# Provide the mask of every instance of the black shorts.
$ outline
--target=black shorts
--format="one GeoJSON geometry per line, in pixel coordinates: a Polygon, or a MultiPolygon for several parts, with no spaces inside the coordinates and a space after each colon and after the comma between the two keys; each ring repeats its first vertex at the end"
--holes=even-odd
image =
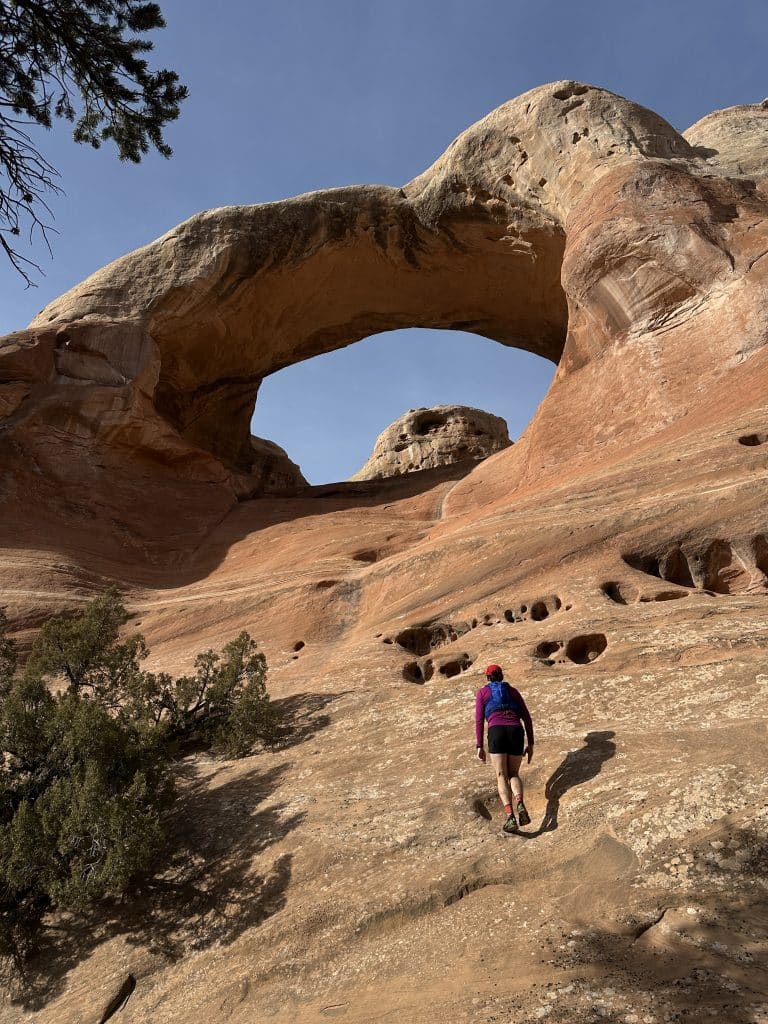
{"type": "Polygon", "coordinates": [[[522,725],[509,726],[503,725],[497,725],[488,727],[488,749],[491,754],[508,754],[519,756],[523,755],[525,743],[525,733],[522,725]]]}

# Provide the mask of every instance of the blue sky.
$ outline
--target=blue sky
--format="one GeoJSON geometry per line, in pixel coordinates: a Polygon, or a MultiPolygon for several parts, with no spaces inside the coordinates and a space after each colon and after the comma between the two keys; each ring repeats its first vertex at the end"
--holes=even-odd
{"type": "MultiPolygon", "coordinates": [[[[39,139],[46,156],[60,169],[65,196],[54,199],[53,261],[40,246],[35,253],[46,274],[31,291],[1,263],[2,332],[22,328],[43,305],[105,263],[155,237],[202,208],[268,201],[314,189],[365,182],[401,185],[427,167],[463,129],[502,102],[547,81],[571,77],[606,87],[653,108],[682,130],[714,108],[761,100],[767,95],[768,7],[764,0],[585,0],[578,4],[561,0],[389,0],[376,4],[361,0],[221,0],[160,0],[169,26],[156,37],[156,61],[177,70],[191,90],[180,120],[167,133],[175,155],[169,162],[152,155],[140,166],[121,165],[108,147],[96,152],[72,144],[64,123],[39,139]]],[[[287,369],[263,382],[253,431],[281,443],[314,483],[346,478],[365,461],[379,432],[410,407],[449,403],[476,405],[506,418],[513,438],[521,433],[549,383],[554,368],[545,361],[469,335],[436,331],[399,331],[287,369]]]]}

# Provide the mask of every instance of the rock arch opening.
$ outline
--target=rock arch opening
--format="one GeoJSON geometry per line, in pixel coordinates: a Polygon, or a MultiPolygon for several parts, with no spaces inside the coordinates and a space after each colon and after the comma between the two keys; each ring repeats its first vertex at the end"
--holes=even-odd
{"type": "Polygon", "coordinates": [[[318,484],[375,474],[377,464],[387,462],[380,475],[395,475],[450,462],[475,461],[507,446],[506,435],[514,442],[524,430],[549,387],[556,367],[551,361],[521,350],[506,348],[486,338],[459,331],[403,330],[374,336],[354,346],[288,367],[263,381],[251,424],[252,434],[274,440],[300,468],[309,484],[318,484]],[[390,433],[399,420],[403,433],[380,438],[385,452],[373,459],[374,445],[386,427],[390,433]],[[454,412],[455,407],[469,407],[491,415],[487,417],[454,412]]]}
{"type": "MultiPolygon", "coordinates": [[[[626,337],[676,327],[732,277],[736,263],[730,249],[763,210],[752,184],[726,173],[733,165],[762,173],[768,118],[760,107],[739,107],[753,141],[743,154],[718,134],[713,148],[708,118],[682,135],[655,113],[605,90],[569,81],[543,85],[499,107],[460,135],[428,169],[401,188],[367,184],[320,191],[273,203],[215,209],[195,215],[155,241],[115,261],[46,307],[29,326],[23,353],[11,346],[12,379],[21,381],[7,400],[7,419],[27,407],[10,425],[12,433],[24,434],[38,405],[77,440],[54,471],[63,480],[87,447],[91,463],[126,474],[126,450],[136,479],[143,479],[150,461],[165,480],[184,481],[195,487],[217,481],[235,498],[260,493],[275,449],[254,451],[249,424],[261,381],[288,366],[344,348],[378,333],[414,327],[468,332],[560,362],[556,401],[544,403],[536,459],[540,469],[589,456],[592,445],[615,444],[630,425],[636,431],[649,395],[680,370],[667,341],[640,385],[617,392],[617,401],[593,414],[591,400],[610,379],[612,361],[626,337]],[[557,409],[567,388],[572,416],[564,425],[557,409]],[[30,401],[27,380],[51,382],[30,401]],[[720,225],[715,232],[698,230],[699,221],[720,225]]],[[[711,354],[703,350],[686,367],[685,380],[709,379],[711,354]]],[[[756,328],[750,338],[738,337],[719,363],[764,343],[756,328]]],[[[670,386],[664,420],[685,414],[686,400],[670,386]]],[[[739,245],[746,275],[760,256],[739,245]]],[[[33,430],[28,446],[46,445],[33,430]]],[[[652,417],[644,432],[659,429],[652,417]]]]}

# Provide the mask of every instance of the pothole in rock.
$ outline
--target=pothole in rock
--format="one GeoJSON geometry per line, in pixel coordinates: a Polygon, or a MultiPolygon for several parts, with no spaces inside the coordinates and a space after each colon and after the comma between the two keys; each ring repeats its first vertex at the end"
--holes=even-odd
{"type": "Polygon", "coordinates": [[[577,664],[588,664],[600,657],[607,647],[607,639],[603,633],[594,633],[575,637],[567,642],[565,652],[567,658],[577,664]]]}
{"type": "Polygon", "coordinates": [[[468,653],[464,652],[459,657],[440,663],[438,670],[441,675],[447,678],[451,678],[459,675],[463,672],[470,668],[474,660],[468,653]]]}
{"type": "Polygon", "coordinates": [[[652,554],[632,553],[623,555],[622,558],[627,565],[645,574],[685,587],[694,587],[689,561],[680,547],[674,547],[661,557],[652,554]]]}
{"type": "MultiPolygon", "coordinates": [[[[719,595],[732,595],[763,592],[768,588],[768,540],[763,533],[736,541],[719,538],[686,544],[685,551],[680,543],[663,554],[633,552],[622,556],[625,563],[632,568],[647,575],[682,587],[719,595]]],[[[659,595],[672,592],[662,592],[650,600],[666,600],[671,599],[659,595]]]]}
{"type": "Polygon", "coordinates": [[[738,438],[738,443],[744,446],[753,447],[763,445],[768,439],[768,433],[752,433],[750,434],[743,435],[738,438]]]}
{"type": "Polygon", "coordinates": [[[421,667],[418,662],[410,662],[403,666],[402,674],[404,679],[409,682],[423,684],[425,680],[421,667]]]}
{"type": "Polygon", "coordinates": [[[435,662],[432,658],[427,658],[421,661],[413,661],[406,664],[403,668],[403,678],[410,682],[419,683],[428,682],[434,675],[436,670],[444,678],[452,678],[461,674],[471,667],[475,658],[466,652],[457,656],[435,662]]]}
{"type": "Polygon", "coordinates": [[[424,656],[436,648],[456,640],[461,636],[470,631],[472,627],[469,623],[461,621],[455,624],[439,622],[410,627],[402,631],[395,636],[396,643],[405,650],[417,656],[424,656]]]}
{"type": "Polygon", "coordinates": [[[549,665],[554,665],[556,660],[554,656],[560,652],[563,646],[562,642],[558,641],[542,641],[534,648],[533,656],[538,659],[549,665]]]}
{"type": "Polygon", "coordinates": [[[552,640],[542,641],[534,648],[533,657],[546,665],[564,664],[568,661],[578,665],[590,664],[599,658],[608,646],[607,637],[601,633],[595,633],[576,636],[566,641],[552,640]]]}
{"type": "Polygon", "coordinates": [[[353,560],[369,564],[377,562],[381,556],[381,553],[377,550],[373,549],[361,550],[350,555],[353,560]]]}
{"type": "Polygon", "coordinates": [[[503,613],[504,619],[510,623],[517,623],[529,620],[534,621],[542,621],[559,611],[562,607],[562,599],[557,595],[552,595],[544,598],[540,598],[520,604],[518,607],[505,609],[503,613]]]}
{"type": "Polygon", "coordinates": [[[639,595],[637,588],[632,588],[627,585],[614,581],[608,581],[601,584],[601,590],[603,594],[616,604],[627,605],[636,601],[639,595]]]}

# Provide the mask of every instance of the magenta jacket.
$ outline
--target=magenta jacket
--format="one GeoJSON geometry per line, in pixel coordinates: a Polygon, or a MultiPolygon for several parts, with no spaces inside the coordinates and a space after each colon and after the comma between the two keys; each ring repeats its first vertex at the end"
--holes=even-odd
{"type": "MultiPolygon", "coordinates": [[[[500,725],[514,726],[524,724],[528,744],[532,746],[534,742],[534,735],[532,719],[522,696],[517,689],[509,684],[513,697],[520,707],[520,715],[511,710],[498,710],[491,713],[488,723],[489,727],[500,725]]],[[[484,746],[485,705],[491,697],[492,692],[490,686],[486,685],[477,691],[475,709],[476,744],[479,748],[484,746]]]]}

